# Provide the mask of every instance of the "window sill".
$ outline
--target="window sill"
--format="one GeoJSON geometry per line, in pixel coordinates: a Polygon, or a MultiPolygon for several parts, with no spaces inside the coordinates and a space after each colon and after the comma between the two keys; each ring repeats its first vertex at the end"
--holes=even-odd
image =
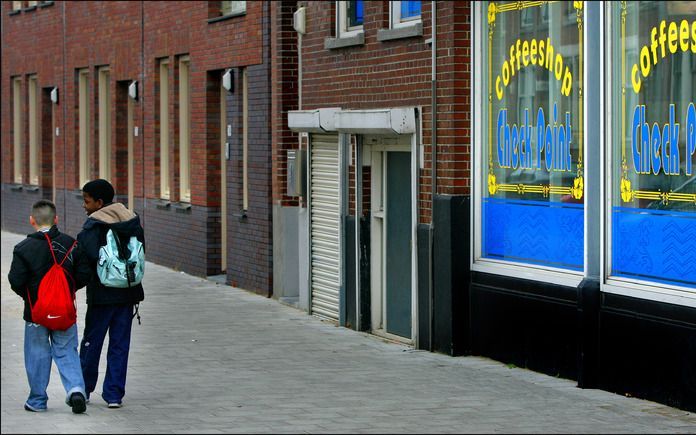
{"type": "Polygon", "coordinates": [[[180,213],[189,214],[191,213],[191,209],[192,207],[190,203],[179,202],[173,204],[173,209],[174,207],[175,212],[180,213]]]}
{"type": "Polygon", "coordinates": [[[18,192],[23,190],[23,185],[19,184],[13,184],[15,185],[11,185],[10,188],[11,191],[18,192]]]}
{"type": "Polygon", "coordinates": [[[21,9],[17,10],[13,10],[9,12],[9,14],[10,16],[15,15],[19,15],[21,13],[21,9]]]}
{"type": "Polygon", "coordinates": [[[237,12],[217,17],[210,18],[206,21],[210,24],[226,20],[237,17],[244,16],[246,15],[246,11],[240,11],[242,12],[237,12]]]}
{"type": "Polygon", "coordinates": [[[37,8],[37,6],[33,5],[35,6],[30,6],[22,9],[23,12],[27,12],[36,10],[37,8]]]}
{"type": "Polygon", "coordinates": [[[46,1],[39,4],[40,9],[41,8],[49,7],[54,5],[54,1],[46,1]]]}
{"type": "Polygon", "coordinates": [[[24,189],[25,191],[34,193],[39,191],[39,186],[35,185],[27,185],[29,186],[25,186],[24,189]]]}
{"type": "Polygon", "coordinates": [[[242,211],[238,214],[232,213],[231,216],[237,218],[239,222],[243,222],[247,220],[248,218],[247,214],[247,210],[240,210],[242,211]]]}
{"type": "Polygon", "coordinates": [[[167,210],[170,208],[171,204],[168,200],[164,199],[160,199],[155,202],[155,205],[158,210],[167,210]]]}
{"type": "Polygon", "coordinates": [[[523,279],[534,281],[542,281],[563,286],[577,288],[583,280],[583,273],[575,271],[534,266],[530,264],[514,263],[497,260],[483,259],[478,259],[471,266],[472,271],[523,279]]]}
{"type": "Polygon", "coordinates": [[[389,29],[378,29],[377,40],[382,42],[385,41],[400,39],[423,36],[423,29],[422,22],[418,22],[418,23],[404,27],[395,28],[389,29]]]}
{"type": "Polygon", "coordinates": [[[324,49],[332,50],[347,47],[360,46],[365,44],[364,37],[364,32],[360,32],[360,33],[350,36],[343,37],[339,38],[326,38],[324,44],[324,49]]]}

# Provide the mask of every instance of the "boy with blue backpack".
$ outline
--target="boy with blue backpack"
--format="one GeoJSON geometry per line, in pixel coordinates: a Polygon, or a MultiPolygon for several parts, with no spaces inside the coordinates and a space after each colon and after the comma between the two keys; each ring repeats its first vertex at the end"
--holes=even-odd
{"type": "Polygon", "coordinates": [[[87,287],[87,310],[83,338],[80,349],[80,357],[88,401],[97,384],[100,355],[105,337],[109,332],[106,375],[103,383],[102,396],[109,408],[121,408],[124,395],[133,317],[138,316],[138,304],[145,298],[141,282],[144,272],[144,235],[139,216],[120,203],[113,202],[114,190],[109,181],[98,179],[87,183],[82,187],[83,206],[88,217],[77,237],[78,242],[86,254],[93,272],[92,278],[87,287]]]}

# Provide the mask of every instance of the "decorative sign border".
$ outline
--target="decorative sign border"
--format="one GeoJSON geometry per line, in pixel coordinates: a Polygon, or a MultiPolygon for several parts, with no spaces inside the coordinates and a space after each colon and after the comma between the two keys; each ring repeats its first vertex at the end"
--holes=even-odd
{"type": "Polygon", "coordinates": [[[661,200],[665,206],[671,201],[690,202],[696,203],[696,194],[677,193],[670,190],[670,192],[634,190],[632,189],[631,182],[628,178],[628,167],[626,157],[626,120],[626,89],[623,82],[626,78],[626,57],[625,44],[627,5],[627,1],[621,1],[621,74],[622,110],[622,126],[621,130],[622,142],[622,161],[621,165],[622,171],[620,186],[621,197],[624,203],[629,203],[636,199],[661,200]]]}
{"type": "MultiPolygon", "coordinates": [[[[579,148],[576,178],[574,179],[572,187],[526,184],[498,184],[493,169],[493,156],[492,97],[492,41],[496,18],[496,14],[512,11],[517,11],[532,7],[540,7],[547,4],[555,3],[558,1],[519,1],[497,5],[493,2],[489,3],[488,10],[488,65],[489,75],[488,79],[489,87],[488,99],[489,107],[489,156],[487,181],[489,194],[493,195],[498,192],[514,192],[521,196],[527,193],[540,193],[545,197],[551,194],[571,195],[578,200],[583,198],[584,190],[583,167],[583,128],[579,127],[579,148]]],[[[579,42],[579,76],[578,80],[579,116],[579,125],[583,126],[583,36],[583,1],[574,1],[573,5],[576,10],[579,42]]]]}

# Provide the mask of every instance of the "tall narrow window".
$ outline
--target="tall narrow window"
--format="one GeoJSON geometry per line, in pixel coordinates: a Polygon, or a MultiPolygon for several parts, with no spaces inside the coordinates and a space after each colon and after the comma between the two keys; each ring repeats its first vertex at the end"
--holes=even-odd
{"type": "Polygon", "coordinates": [[[190,92],[190,62],[188,56],[184,56],[179,59],[179,163],[180,201],[185,202],[190,202],[191,198],[190,179],[190,92]]]}
{"type": "Polygon", "coordinates": [[[393,1],[390,3],[391,13],[391,24],[393,28],[402,27],[418,23],[421,19],[421,1],[393,1]]]}
{"type": "Polygon", "coordinates": [[[12,4],[12,10],[14,11],[18,11],[22,9],[22,1],[13,1],[12,4]]]}
{"type": "Polygon", "coordinates": [[[248,210],[248,135],[248,71],[245,67],[242,74],[243,98],[243,114],[242,112],[243,120],[243,205],[242,203],[243,210],[248,210]]]}
{"type": "Polygon", "coordinates": [[[134,150],[134,122],[133,118],[134,114],[134,104],[132,98],[126,97],[127,101],[127,150],[128,160],[127,165],[128,187],[128,206],[131,211],[135,211],[134,196],[134,150]]]}
{"type": "Polygon", "coordinates": [[[80,187],[90,180],[90,154],[89,150],[90,146],[90,136],[89,132],[90,128],[89,115],[89,73],[88,69],[81,69],[78,74],[79,88],[78,106],[79,114],[79,122],[78,126],[79,136],[79,179],[80,187]]]}
{"type": "Polygon", "coordinates": [[[169,62],[165,60],[161,60],[159,66],[159,121],[160,148],[159,152],[160,162],[160,197],[166,199],[170,199],[169,176],[169,83],[169,62]]]}
{"type": "Polygon", "coordinates": [[[353,36],[362,32],[363,31],[364,13],[363,1],[359,0],[354,0],[350,1],[337,1],[337,38],[353,36]]]}
{"type": "Polygon", "coordinates": [[[221,15],[225,15],[238,14],[244,13],[246,10],[246,1],[221,1],[221,15]]]}
{"type": "Polygon", "coordinates": [[[22,115],[21,110],[22,106],[21,101],[21,79],[16,77],[13,81],[13,140],[14,162],[14,182],[20,184],[23,182],[22,172],[23,162],[22,131],[22,115]]]}
{"type": "Polygon", "coordinates": [[[39,147],[38,143],[39,137],[39,125],[38,118],[39,114],[38,107],[38,95],[39,97],[37,77],[35,75],[28,78],[28,94],[29,99],[28,103],[29,113],[29,181],[30,185],[39,185],[39,147]]]}
{"type": "Polygon", "coordinates": [[[99,177],[107,180],[111,180],[111,109],[110,86],[110,71],[108,67],[101,67],[99,70],[99,94],[98,98],[99,122],[99,177]]]}

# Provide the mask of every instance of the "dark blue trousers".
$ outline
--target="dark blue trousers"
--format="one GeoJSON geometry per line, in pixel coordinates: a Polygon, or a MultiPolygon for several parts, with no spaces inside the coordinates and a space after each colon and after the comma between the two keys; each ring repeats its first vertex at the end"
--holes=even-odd
{"type": "Polygon", "coordinates": [[[120,403],[125,394],[125,388],[133,315],[133,304],[125,305],[89,305],[87,309],[84,331],[80,349],[80,359],[86,390],[88,397],[95,389],[98,378],[100,356],[107,330],[109,335],[106,372],[102,392],[102,398],[108,403],[120,403]]]}

